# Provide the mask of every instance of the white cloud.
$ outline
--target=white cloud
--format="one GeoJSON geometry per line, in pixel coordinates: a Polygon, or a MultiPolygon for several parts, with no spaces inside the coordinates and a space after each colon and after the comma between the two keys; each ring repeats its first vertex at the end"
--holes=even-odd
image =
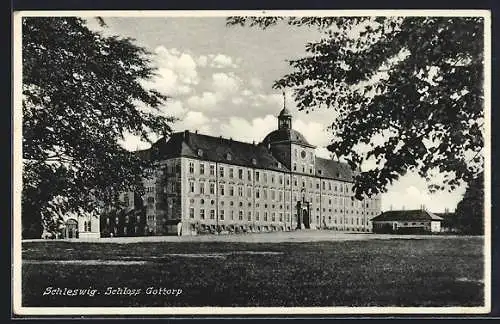
{"type": "Polygon", "coordinates": [[[250,79],[250,83],[253,88],[257,89],[261,89],[263,85],[263,83],[261,79],[254,77],[250,79]]]}
{"type": "Polygon", "coordinates": [[[407,210],[412,209],[419,209],[421,205],[425,205],[426,209],[432,212],[443,212],[446,207],[451,210],[455,209],[457,204],[461,199],[465,191],[465,186],[461,186],[453,192],[443,191],[437,192],[432,194],[427,191],[427,182],[417,174],[413,172],[411,172],[402,177],[396,182],[388,188],[388,192],[382,195],[382,211],[388,210],[392,207],[393,210],[398,210],[404,208],[407,210]]]}
{"type": "Polygon", "coordinates": [[[192,86],[199,84],[199,77],[197,71],[197,64],[189,53],[182,53],[176,49],[168,49],[163,46],[159,46],[155,50],[154,62],[157,67],[156,75],[149,80],[144,81],[143,84],[146,88],[155,89],[167,95],[172,96],[186,95],[192,92],[192,86]]]}
{"type": "Polygon", "coordinates": [[[212,86],[218,98],[224,99],[227,95],[235,93],[238,91],[242,80],[233,73],[220,73],[214,73],[212,76],[212,86]]]}
{"type": "Polygon", "coordinates": [[[199,66],[202,67],[206,67],[208,63],[208,57],[204,55],[202,55],[198,57],[197,61],[196,61],[199,66]]]}
{"type": "Polygon", "coordinates": [[[192,108],[199,110],[208,110],[212,109],[216,106],[217,102],[217,99],[215,94],[211,92],[202,92],[204,93],[200,96],[194,96],[190,97],[187,101],[187,104],[192,108]]]}
{"type": "Polygon", "coordinates": [[[186,110],[182,102],[178,100],[171,100],[167,101],[166,105],[161,108],[161,111],[164,116],[169,116],[181,118],[186,112],[186,110]]]}
{"type": "Polygon", "coordinates": [[[271,115],[267,115],[263,118],[255,118],[249,121],[241,117],[231,116],[226,124],[220,124],[220,130],[224,137],[230,137],[239,141],[250,142],[254,141],[257,143],[262,141],[264,136],[276,129],[277,125],[276,118],[271,115]]]}
{"type": "Polygon", "coordinates": [[[331,136],[328,132],[323,125],[317,122],[305,122],[300,119],[295,119],[292,123],[293,128],[298,131],[303,135],[304,135],[308,142],[313,145],[320,147],[323,147],[329,144],[331,136]]]}
{"type": "Polygon", "coordinates": [[[236,105],[240,105],[244,102],[243,98],[239,97],[236,97],[232,98],[231,102],[236,105]]]}
{"type": "Polygon", "coordinates": [[[216,68],[237,68],[238,66],[234,63],[232,58],[229,56],[222,54],[218,54],[214,56],[212,56],[212,60],[210,64],[211,67],[216,68]]]}
{"type": "Polygon", "coordinates": [[[189,130],[192,131],[198,131],[202,133],[210,135],[214,135],[212,126],[215,124],[215,120],[210,118],[202,112],[196,111],[188,111],[182,119],[173,125],[173,129],[177,131],[189,130]]]}
{"type": "Polygon", "coordinates": [[[244,89],[242,92],[242,95],[245,96],[252,96],[253,94],[253,92],[252,91],[248,89],[244,89]]]}

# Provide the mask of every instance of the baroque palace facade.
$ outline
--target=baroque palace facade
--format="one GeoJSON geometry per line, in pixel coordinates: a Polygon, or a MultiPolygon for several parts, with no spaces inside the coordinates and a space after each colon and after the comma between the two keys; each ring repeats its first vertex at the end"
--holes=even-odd
{"type": "MultiPolygon", "coordinates": [[[[182,235],[194,235],[202,233],[279,231],[326,228],[343,231],[369,232],[373,229],[370,219],[380,214],[381,202],[378,196],[360,201],[353,199],[353,173],[347,164],[315,156],[314,146],[308,143],[304,136],[292,128],[292,114],[284,107],[278,117],[278,129],[268,134],[261,143],[247,143],[185,131],[172,134],[168,139],[162,138],[149,149],[137,152],[144,158],[153,159],[158,167],[144,180],[145,194],[142,198],[145,209],[145,219],[131,215],[123,219],[101,220],[100,228],[116,236],[143,235],[161,235],[177,233],[177,224],[182,223],[182,235]]],[[[130,210],[137,208],[137,194],[125,193],[121,195],[130,210]]]]}

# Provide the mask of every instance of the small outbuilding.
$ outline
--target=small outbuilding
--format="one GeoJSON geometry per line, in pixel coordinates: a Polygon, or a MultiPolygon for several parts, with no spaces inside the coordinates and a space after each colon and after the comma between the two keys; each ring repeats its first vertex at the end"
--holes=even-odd
{"type": "Polygon", "coordinates": [[[432,233],[441,232],[441,225],[443,218],[425,210],[421,209],[419,210],[395,210],[387,211],[371,219],[373,231],[375,233],[422,234],[420,233],[432,233]]]}

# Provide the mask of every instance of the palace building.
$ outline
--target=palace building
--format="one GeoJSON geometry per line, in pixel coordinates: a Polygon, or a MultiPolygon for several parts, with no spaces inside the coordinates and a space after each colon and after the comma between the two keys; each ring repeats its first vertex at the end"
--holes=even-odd
{"type": "MultiPolygon", "coordinates": [[[[353,173],[347,164],[315,156],[315,146],[311,145],[302,134],[292,128],[292,114],[284,107],[278,117],[278,128],[267,135],[261,143],[247,143],[221,137],[210,136],[188,131],[173,133],[168,139],[162,138],[149,149],[137,152],[142,158],[154,160],[157,166],[144,181],[145,193],[142,198],[145,211],[144,219],[134,213],[121,219],[101,220],[101,233],[105,230],[115,236],[144,235],[164,235],[177,233],[177,224],[182,223],[182,235],[193,235],[205,233],[217,233],[277,231],[325,228],[342,231],[368,232],[372,230],[370,219],[380,214],[381,202],[378,196],[361,201],[353,199],[353,173]]],[[[132,211],[137,205],[137,194],[125,193],[120,196],[132,211]]]]}

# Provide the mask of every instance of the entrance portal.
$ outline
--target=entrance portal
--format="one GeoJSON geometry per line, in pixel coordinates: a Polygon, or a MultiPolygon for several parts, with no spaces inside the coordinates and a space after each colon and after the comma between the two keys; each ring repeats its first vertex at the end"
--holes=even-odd
{"type": "Polygon", "coordinates": [[[309,214],[307,209],[304,209],[303,212],[303,223],[305,228],[308,229],[310,228],[310,219],[309,214]]]}

